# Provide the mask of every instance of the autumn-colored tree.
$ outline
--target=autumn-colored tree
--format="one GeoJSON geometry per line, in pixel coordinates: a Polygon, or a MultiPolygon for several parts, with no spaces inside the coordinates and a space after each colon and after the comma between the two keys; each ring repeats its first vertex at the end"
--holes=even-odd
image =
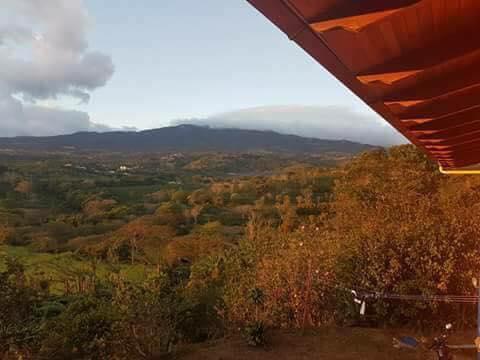
{"type": "Polygon", "coordinates": [[[154,220],[148,217],[143,217],[132,221],[126,224],[108,236],[106,241],[92,246],[88,249],[90,253],[101,255],[107,253],[106,257],[111,260],[120,261],[129,261],[133,264],[138,262],[158,266],[164,262],[162,255],[165,247],[176,235],[175,229],[170,226],[154,224],[154,220]]]}
{"type": "Polygon", "coordinates": [[[198,205],[204,205],[210,202],[211,202],[211,193],[207,190],[203,189],[199,189],[194,191],[188,196],[188,202],[191,206],[198,205]]]}
{"type": "Polygon", "coordinates": [[[298,224],[299,220],[297,213],[297,209],[296,204],[293,203],[288,196],[282,196],[284,197],[279,196],[277,200],[276,207],[280,215],[281,219],[281,226],[284,232],[288,232],[294,230],[298,224]]]}
{"type": "MultiPolygon", "coordinates": [[[[429,160],[412,146],[406,145],[364,154],[349,164],[336,186],[332,209],[335,214],[332,225],[341,250],[337,260],[338,277],[346,288],[359,288],[382,292],[406,294],[471,294],[471,274],[480,267],[480,251],[478,247],[480,218],[477,214],[478,195],[464,184],[466,178],[450,180],[443,177],[429,160]]],[[[424,324],[435,320],[434,314],[440,310],[439,304],[378,302],[375,308],[379,321],[390,322],[420,321],[424,324]]]]}
{"type": "Polygon", "coordinates": [[[27,196],[31,194],[33,188],[31,182],[26,180],[21,180],[21,181],[17,183],[15,187],[15,191],[19,193],[27,196]]]}
{"type": "Polygon", "coordinates": [[[123,230],[125,236],[127,236],[130,248],[131,264],[133,265],[135,262],[135,257],[139,246],[139,242],[145,239],[146,234],[146,230],[144,222],[139,221],[133,221],[125,226],[122,230],[123,230]]]}
{"type": "Polygon", "coordinates": [[[14,229],[5,225],[0,225],[0,245],[2,244],[6,244],[10,238],[14,235],[14,229]]]}
{"type": "Polygon", "coordinates": [[[166,191],[165,190],[162,190],[158,191],[148,195],[148,196],[152,201],[160,203],[163,202],[168,201],[171,199],[171,195],[166,191]]]}
{"type": "Polygon", "coordinates": [[[108,211],[112,209],[117,203],[115,200],[111,199],[92,199],[88,201],[83,205],[83,211],[85,215],[90,216],[97,216],[103,214],[108,211]]]}
{"type": "Polygon", "coordinates": [[[225,240],[221,234],[208,234],[196,233],[180,237],[179,237],[170,242],[165,248],[164,257],[169,264],[175,264],[185,262],[190,263],[209,255],[221,253],[226,248],[225,240]]]}
{"type": "Polygon", "coordinates": [[[205,205],[200,205],[196,204],[190,209],[190,213],[193,218],[194,222],[194,224],[196,224],[198,223],[198,219],[205,207],[205,205]]]}
{"type": "Polygon", "coordinates": [[[247,236],[236,252],[227,257],[225,299],[229,320],[235,324],[245,324],[259,320],[252,317],[257,311],[246,295],[253,289],[260,289],[264,295],[260,310],[267,325],[276,327],[295,328],[303,328],[328,323],[334,319],[335,258],[336,246],[332,238],[325,229],[313,224],[308,224],[292,232],[286,232],[280,228],[275,228],[261,220],[253,219],[248,225],[247,236]]]}

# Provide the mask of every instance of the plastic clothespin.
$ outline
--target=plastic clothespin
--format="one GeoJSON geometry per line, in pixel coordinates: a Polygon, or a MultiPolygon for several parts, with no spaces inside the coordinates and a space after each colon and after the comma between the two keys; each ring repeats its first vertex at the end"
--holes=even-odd
{"type": "Polygon", "coordinates": [[[364,301],[362,301],[360,309],[360,315],[364,316],[366,312],[366,302],[364,301]]]}
{"type": "Polygon", "coordinates": [[[364,316],[366,312],[366,302],[365,300],[360,298],[355,290],[351,290],[351,292],[354,296],[354,301],[355,303],[360,305],[360,315],[364,316]]]}
{"type": "Polygon", "coordinates": [[[358,304],[361,304],[362,302],[362,300],[360,300],[356,291],[355,290],[351,290],[351,292],[354,296],[354,302],[358,304]]]}

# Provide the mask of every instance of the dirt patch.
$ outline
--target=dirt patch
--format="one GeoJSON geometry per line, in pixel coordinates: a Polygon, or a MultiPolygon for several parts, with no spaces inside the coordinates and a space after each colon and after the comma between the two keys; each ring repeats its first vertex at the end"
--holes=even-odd
{"type": "MultiPolygon", "coordinates": [[[[303,335],[292,332],[275,332],[270,335],[269,346],[259,349],[246,346],[244,340],[239,337],[221,340],[184,349],[178,358],[182,360],[238,360],[242,359],[255,360],[304,360],[308,359],[335,360],[419,360],[435,359],[434,354],[426,351],[417,351],[406,349],[395,349],[392,345],[392,337],[404,335],[409,332],[402,331],[356,328],[328,328],[303,335]]],[[[473,359],[475,353],[472,351],[457,354],[455,360],[473,359]]],[[[452,341],[461,341],[461,337],[473,339],[470,335],[454,337],[452,341]]]]}

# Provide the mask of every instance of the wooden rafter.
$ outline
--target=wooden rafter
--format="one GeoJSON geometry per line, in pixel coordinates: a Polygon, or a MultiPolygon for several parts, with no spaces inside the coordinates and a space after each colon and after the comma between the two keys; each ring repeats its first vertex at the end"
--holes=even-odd
{"type": "Polygon", "coordinates": [[[480,163],[480,36],[480,1],[475,0],[247,0],[344,84],[411,141],[422,149],[446,169],[480,163]]]}

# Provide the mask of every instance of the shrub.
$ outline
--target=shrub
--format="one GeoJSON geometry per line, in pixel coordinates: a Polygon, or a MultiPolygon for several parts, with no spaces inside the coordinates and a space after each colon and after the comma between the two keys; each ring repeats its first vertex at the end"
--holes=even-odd
{"type": "Polygon", "coordinates": [[[266,343],[266,329],[265,325],[263,321],[254,321],[245,327],[245,335],[248,345],[257,347],[260,346],[264,346],[266,343]]]}
{"type": "Polygon", "coordinates": [[[40,305],[41,298],[39,294],[27,284],[23,266],[18,262],[11,258],[6,258],[6,271],[0,274],[0,354],[4,354],[13,349],[30,349],[35,347],[39,340],[40,320],[36,315],[35,309],[40,305]]]}
{"type": "Polygon", "coordinates": [[[118,351],[117,342],[121,341],[121,336],[115,332],[115,324],[119,320],[117,309],[104,299],[89,295],[84,295],[74,299],[60,315],[49,320],[44,329],[44,339],[42,343],[41,354],[50,359],[89,359],[106,358],[118,351]]]}

